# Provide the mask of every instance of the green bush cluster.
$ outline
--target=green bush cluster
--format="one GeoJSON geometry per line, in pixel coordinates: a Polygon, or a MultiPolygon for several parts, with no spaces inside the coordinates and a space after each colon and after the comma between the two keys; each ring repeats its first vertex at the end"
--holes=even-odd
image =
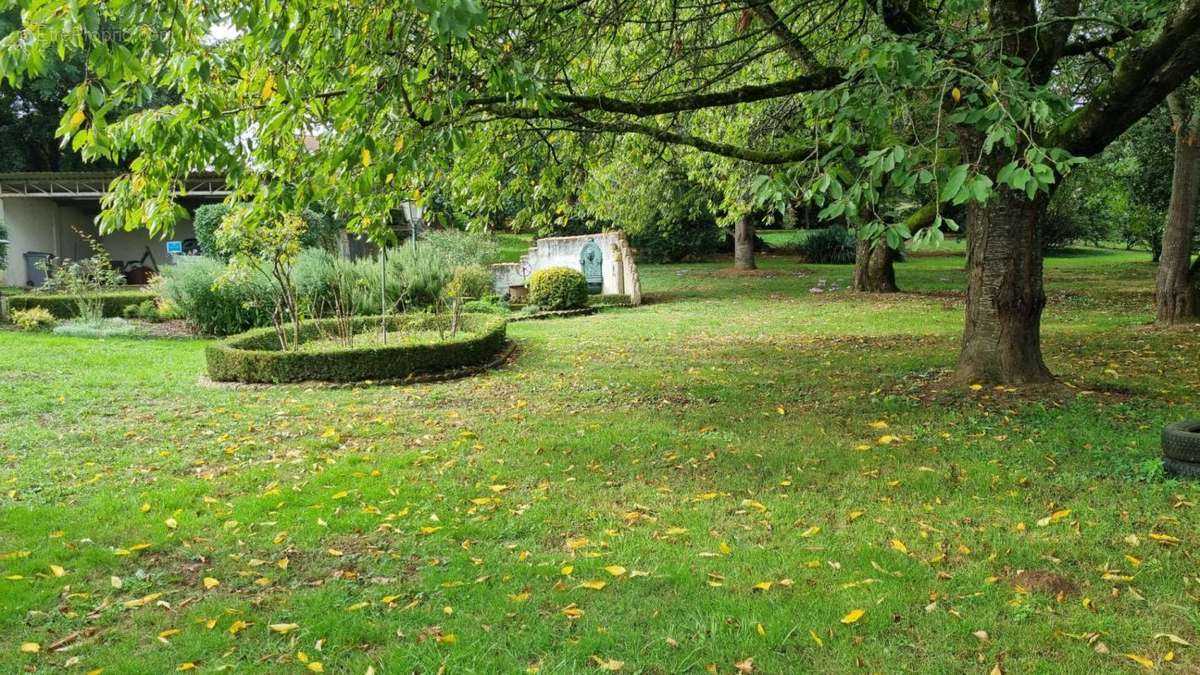
{"type": "Polygon", "coordinates": [[[490,295],[479,299],[473,300],[469,300],[463,303],[462,308],[462,312],[473,313],[503,315],[507,315],[511,313],[509,305],[502,300],[499,296],[490,295]]]}
{"type": "Polygon", "coordinates": [[[579,271],[564,267],[549,267],[533,272],[529,282],[529,304],[536,305],[540,308],[553,311],[580,308],[586,306],[588,298],[586,277],[579,271]]]}
{"type": "Polygon", "coordinates": [[[815,231],[798,244],[796,251],[808,264],[854,264],[856,243],[854,235],[844,228],[839,226],[834,226],[824,229],[815,231]]]}
{"type": "Polygon", "coordinates": [[[720,197],[682,176],[676,176],[666,184],[668,193],[657,200],[655,207],[647,211],[640,222],[634,222],[628,231],[630,245],[637,250],[638,261],[654,263],[673,263],[717,253],[722,250],[725,237],[711,204],[720,197]]]}
{"type": "Polygon", "coordinates": [[[629,295],[623,294],[598,294],[594,295],[590,295],[587,302],[588,306],[595,307],[627,307],[632,306],[632,301],[629,295]]]}
{"type": "Polygon", "coordinates": [[[418,237],[418,249],[425,248],[431,249],[453,269],[468,266],[486,266],[498,261],[500,252],[499,245],[493,237],[478,233],[451,229],[445,230],[431,230],[418,237]]]}
{"type": "Polygon", "coordinates": [[[129,305],[124,308],[122,312],[122,317],[126,319],[139,319],[152,322],[158,322],[167,321],[176,318],[177,315],[169,305],[165,305],[155,300],[150,299],[136,305],[129,305]]]}
{"type": "MultiPolygon", "coordinates": [[[[316,351],[298,350],[281,352],[273,329],[256,329],[210,346],[206,352],[209,376],[213,381],[255,383],[278,383],[308,381],[344,382],[399,380],[415,375],[432,374],[486,364],[502,350],[506,337],[506,320],[501,317],[463,313],[459,318],[460,333],[455,337],[423,343],[374,344],[316,351]]],[[[399,333],[406,331],[448,330],[451,317],[444,315],[400,315],[389,317],[389,330],[399,333]]],[[[334,318],[303,321],[301,328],[301,341],[319,339],[338,329],[334,318]]],[[[352,320],[355,331],[372,330],[380,324],[380,317],[361,317],[352,320]]]]}
{"type": "Polygon", "coordinates": [[[11,321],[22,331],[32,331],[53,328],[57,322],[56,318],[46,309],[42,307],[30,307],[32,308],[21,310],[16,310],[11,313],[11,321]]]}
{"type": "Polygon", "coordinates": [[[452,277],[444,290],[444,295],[450,299],[482,299],[494,294],[493,276],[490,270],[477,264],[456,268],[452,277]]]}
{"type": "Polygon", "coordinates": [[[225,278],[226,266],[220,261],[205,257],[194,256],[180,258],[175,265],[163,267],[161,271],[162,282],[158,285],[162,299],[176,309],[181,318],[186,319],[202,332],[213,335],[230,335],[271,323],[271,309],[273,305],[273,289],[266,277],[259,275],[244,277],[225,278]]]}
{"type": "MultiPolygon", "coordinates": [[[[59,320],[78,317],[78,299],[71,295],[43,293],[27,293],[8,297],[10,311],[24,310],[34,307],[43,307],[59,320]]],[[[103,303],[103,317],[121,317],[126,306],[140,304],[155,297],[152,293],[144,291],[114,291],[91,295],[103,303]]]]}
{"type": "MultiPolygon", "coordinates": [[[[296,291],[300,313],[306,318],[321,318],[337,314],[378,315],[384,310],[395,312],[419,310],[438,306],[452,293],[464,293],[463,298],[482,298],[491,293],[491,272],[486,266],[497,252],[495,242],[483,235],[455,232],[431,232],[420,238],[415,247],[409,244],[386,252],[383,270],[377,257],[349,261],[321,248],[304,248],[291,266],[291,277],[296,291]]],[[[176,265],[162,269],[161,297],[202,332],[215,335],[233,335],[253,328],[270,326],[276,291],[266,274],[232,274],[224,262],[201,256],[181,258],[176,265]]]]}
{"type": "MultiPolygon", "coordinates": [[[[197,242],[203,255],[226,262],[230,255],[220,245],[216,234],[223,220],[233,207],[222,203],[203,205],[197,208],[193,215],[193,228],[197,242]]],[[[341,226],[327,215],[312,209],[305,209],[300,215],[306,226],[300,237],[303,246],[333,251],[337,248],[337,236],[341,226]]]]}

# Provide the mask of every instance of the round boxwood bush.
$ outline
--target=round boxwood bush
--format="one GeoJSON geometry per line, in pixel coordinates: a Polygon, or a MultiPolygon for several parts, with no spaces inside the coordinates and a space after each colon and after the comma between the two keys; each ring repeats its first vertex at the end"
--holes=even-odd
{"type": "MultiPolygon", "coordinates": [[[[506,339],[506,321],[503,317],[475,314],[462,314],[459,318],[459,335],[425,343],[401,340],[403,332],[448,330],[451,317],[444,315],[400,315],[389,318],[389,331],[395,334],[395,344],[355,344],[350,347],[324,347],[320,349],[282,351],[273,328],[255,329],[214,344],[207,349],[208,377],[217,382],[276,383],[311,381],[346,382],[402,380],[417,375],[432,375],[488,364],[503,350],[506,339]]],[[[322,339],[337,332],[337,319],[322,319],[302,322],[300,339],[302,343],[322,339]]],[[[370,331],[380,326],[380,317],[360,317],[352,320],[355,333],[370,331]]]]}
{"type": "Polygon", "coordinates": [[[587,280],[580,271],[564,267],[548,267],[532,273],[529,284],[528,303],[547,310],[562,310],[586,307],[588,294],[587,280]]]}

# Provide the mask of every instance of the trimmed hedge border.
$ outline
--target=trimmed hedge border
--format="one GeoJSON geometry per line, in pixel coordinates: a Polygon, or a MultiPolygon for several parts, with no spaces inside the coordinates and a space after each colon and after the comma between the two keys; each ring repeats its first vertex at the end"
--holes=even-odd
{"type": "MultiPolygon", "coordinates": [[[[8,312],[38,307],[44,308],[58,319],[76,318],[78,311],[76,301],[72,296],[59,294],[24,293],[5,297],[8,312]]],[[[120,318],[126,306],[140,304],[148,300],[153,300],[157,297],[152,293],[144,291],[117,291],[98,295],[104,299],[103,312],[105,318],[120,318]]]]}
{"type": "Polygon", "coordinates": [[[598,308],[621,307],[632,307],[633,305],[630,296],[625,294],[599,294],[595,295],[590,295],[588,299],[588,306],[598,308]]]}
{"type": "MultiPolygon", "coordinates": [[[[401,379],[379,380],[368,380],[353,382],[339,382],[309,381],[291,384],[309,389],[338,390],[366,387],[392,387],[444,382],[470,377],[502,366],[512,359],[518,350],[518,346],[514,341],[506,340],[502,351],[489,361],[481,365],[459,368],[434,374],[414,375],[401,379]]],[[[275,387],[280,385],[263,383],[217,382],[202,374],[198,384],[207,387],[240,390],[257,390],[275,387]]]]}
{"type": "MultiPolygon", "coordinates": [[[[216,382],[231,382],[273,384],[314,381],[344,383],[354,382],[407,381],[419,376],[439,374],[489,363],[504,349],[506,342],[506,320],[502,317],[483,314],[463,314],[460,318],[460,327],[473,333],[441,342],[410,345],[352,347],[325,351],[279,351],[274,328],[255,329],[209,346],[206,352],[209,378],[216,382]]],[[[389,318],[389,331],[434,329],[449,322],[448,316],[400,316],[389,318]]],[[[322,319],[302,322],[301,341],[317,339],[334,332],[336,319],[322,319]]],[[[360,317],[353,320],[354,330],[359,331],[378,325],[380,317],[360,317]]]]}

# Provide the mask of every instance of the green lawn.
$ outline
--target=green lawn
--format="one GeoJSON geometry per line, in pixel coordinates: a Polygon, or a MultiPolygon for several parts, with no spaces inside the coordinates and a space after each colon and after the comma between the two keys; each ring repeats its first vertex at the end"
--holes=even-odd
{"type": "Polygon", "coordinates": [[[1200,413],[1200,330],[1148,330],[1153,270],[1146,254],[1091,250],[1048,260],[1047,362],[1078,394],[1045,398],[988,389],[938,395],[925,382],[954,362],[962,319],[963,259],[949,255],[918,256],[898,269],[905,296],[871,297],[809,289],[847,285],[852,271],[770,258],[757,276],[732,275],[724,263],[642,267],[648,304],[587,317],[510,325],[521,351],[513,365],[484,377],[411,387],[222,389],[201,386],[204,341],[88,340],[0,332],[0,673],[75,667],[71,672],[164,673],[192,664],[201,672],[301,673],[318,661],[330,673],[596,672],[622,661],[624,673],[732,672],[751,658],[755,672],[924,672],[1087,673],[1141,670],[1133,655],[1167,672],[1197,672],[1200,654],[1163,633],[1200,645],[1200,488],[1163,478],[1156,460],[1161,426],[1200,413]],[[1015,583],[1018,570],[1035,570],[1067,588],[1061,596],[1015,583]]]}
{"type": "Polygon", "coordinates": [[[534,236],[525,234],[497,233],[495,238],[499,246],[499,253],[498,262],[518,262],[521,256],[527,253],[529,248],[533,245],[534,236]]]}

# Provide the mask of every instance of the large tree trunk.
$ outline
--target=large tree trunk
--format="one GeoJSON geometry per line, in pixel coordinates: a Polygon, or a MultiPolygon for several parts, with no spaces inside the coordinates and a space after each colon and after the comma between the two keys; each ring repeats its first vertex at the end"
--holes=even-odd
{"type": "Polygon", "coordinates": [[[968,275],[966,321],[956,378],[961,384],[990,383],[1023,384],[1051,382],[1053,378],[1043,360],[1040,344],[1040,319],[1046,300],[1043,288],[1043,258],[1039,224],[1048,200],[1043,193],[1031,201],[1023,194],[1001,187],[987,204],[972,204],[969,210],[968,275]]]}
{"type": "Polygon", "coordinates": [[[1200,110],[1192,111],[1184,94],[1177,92],[1168,96],[1175,132],[1175,155],[1171,199],[1162,242],[1162,251],[1158,269],[1156,295],[1157,324],[1169,325],[1200,320],[1200,305],[1196,300],[1198,279],[1194,277],[1191,259],[1197,211],[1197,202],[1200,197],[1200,110]]]}
{"type": "Polygon", "coordinates": [[[751,214],[746,214],[736,221],[734,232],[734,254],[735,270],[756,270],[755,253],[755,225],[751,214]]]}
{"type": "Polygon", "coordinates": [[[894,263],[897,254],[882,240],[872,242],[860,239],[856,245],[856,251],[853,287],[855,291],[874,293],[894,293],[899,291],[895,278],[894,263]]]}

